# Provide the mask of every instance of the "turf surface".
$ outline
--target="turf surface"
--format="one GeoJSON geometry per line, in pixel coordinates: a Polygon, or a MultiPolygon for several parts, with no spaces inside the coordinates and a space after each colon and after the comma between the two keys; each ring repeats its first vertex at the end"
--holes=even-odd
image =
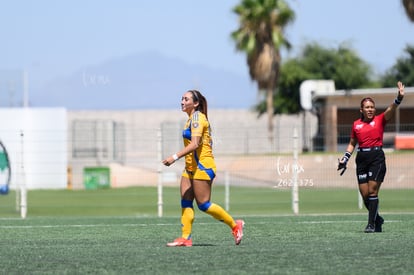
{"type": "MultiPolygon", "coordinates": [[[[53,216],[61,217],[68,216],[156,216],[158,212],[156,187],[135,187],[133,188],[84,190],[29,190],[28,195],[28,217],[53,216]]],[[[239,215],[280,215],[292,213],[291,194],[290,189],[241,187],[230,187],[229,209],[232,214],[239,215]]],[[[358,193],[356,189],[334,189],[302,188],[299,195],[299,208],[300,214],[359,213],[365,213],[365,210],[358,209],[358,193]]],[[[380,191],[380,210],[388,212],[414,212],[414,189],[385,189],[380,191]]],[[[178,187],[164,187],[163,192],[163,216],[176,216],[180,214],[180,203],[178,187]]],[[[0,195],[0,217],[18,217],[16,210],[16,199],[15,192],[11,191],[8,195],[0,195]]],[[[214,186],[211,200],[225,207],[224,186],[214,186]]]]}
{"type": "Polygon", "coordinates": [[[245,217],[245,238],[239,246],[235,246],[229,229],[223,224],[205,216],[197,218],[194,226],[193,237],[194,246],[173,248],[165,246],[166,242],[170,241],[179,234],[178,220],[174,218],[154,218],[112,217],[90,218],[54,218],[2,219],[0,229],[2,233],[1,248],[2,263],[0,269],[0,274],[195,274],[322,274],[411,274],[414,269],[412,244],[414,240],[414,214],[390,214],[385,216],[384,233],[367,234],[362,232],[365,222],[365,215],[279,216],[245,217]]]}
{"type": "MultiPolygon", "coordinates": [[[[157,217],[156,188],[129,188],[119,189],[73,191],[69,190],[43,190],[29,191],[29,210],[27,219],[21,219],[15,209],[13,192],[0,198],[0,252],[2,261],[0,274],[224,274],[413,274],[414,215],[413,190],[381,190],[381,209],[385,222],[382,233],[367,234],[363,232],[366,222],[366,211],[357,207],[357,190],[301,190],[300,216],[291,215],[290,191],[258,188],[231,188],[230,211],[234,216],[246,220],[245,237],[240,246],[236,246],[227,226],[202,213],[197,209],[193,232],[193,247],[168,248],[164,245],[179,235],[180,231],[178,192],[177,188],[164,188],[164,217],[157,217]]],[[[218,185],[213,194],[213,201],[223,204],[223,190],[218,185]]]]}

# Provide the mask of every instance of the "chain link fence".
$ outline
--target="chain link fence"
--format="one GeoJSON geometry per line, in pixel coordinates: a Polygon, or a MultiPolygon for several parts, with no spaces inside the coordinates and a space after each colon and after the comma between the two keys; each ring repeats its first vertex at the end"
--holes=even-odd
{"type": "MultiPolygon", "coordinates": [[[[355,188],[355,165],[352,157],[348,170],[344,176],[339,176],[336,170],[337,160],[341,156],[349,140],[351,125],[342,125],[338,127],[338,152],[324,152],[323,139],[315,125],[301,124],[300,118],[291,123],[277,123],[271,141],[265,128],[259,125],[243,126],[229,124],[224,126],[213,127],[213,150],[216,159],[218,171],[216,180],[216,184],[225,184],[225,180],[230,180],[232,185],[245,185],[261,187],[284,188],[289,188],[292,183],[293,172],[297,172],[300,185],[309,188],[341,187],[350,188],[355,188]],[[299,154],[298,163],[293,162],[293,135],[296,128],[298,134],[299,154]]],[[[170,167],[160,167],[160,155],[164,158],[182,149],[183,145],[181,134],[185,120],[161,123],[159,127],[145,128],[136,127],[132,124],[115,123],[111,121],[95,120],[97,121],[74,121],[69,139],[71,144],[71,166],[104,165],[111,166],[115,163],[132,169],[119,170],[125,181],[130,176],[131,185],[157,185],[159,169],[167,176],[171,184],[177,184],[184,164],[182,159],[170,167]]],[[[386,152],[388,171],[384,188],[413,188],[411,183],[414,178],[414,173],[410,166],[410,160],[414,155],[411,150],[403,151],[394,151],[393,146],[393,141],[397,133],[389,131],[384,134],[384,147],[386,152]]],[[[410,133],[413,128],[412,124],[400,125],[401,133],[410,133]]],[[[394,125],[389,125],[387,129],[395,129],[394,125]]]]}

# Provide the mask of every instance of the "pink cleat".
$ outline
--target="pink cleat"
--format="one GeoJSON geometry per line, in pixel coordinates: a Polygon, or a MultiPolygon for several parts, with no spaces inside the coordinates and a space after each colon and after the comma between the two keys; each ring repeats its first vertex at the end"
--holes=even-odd
{"type": "Polygon", "coordinates": [[[232,233],[234,237],[235,241],[235,244],[238,245],[241,243],[243,235],[243,229],[245,222],[242,220],[236,220],[236,226],[232,229],[232,233]]]}
{"type": "Polygon", "coordinates": [[[176,238],[173,242],[167,243],[167,246],[170,247],[177,247],[181,246],[186,247],[191,247],[192,245],[192,239],[187,239],[180,237],[181,238],[176,238]]]}

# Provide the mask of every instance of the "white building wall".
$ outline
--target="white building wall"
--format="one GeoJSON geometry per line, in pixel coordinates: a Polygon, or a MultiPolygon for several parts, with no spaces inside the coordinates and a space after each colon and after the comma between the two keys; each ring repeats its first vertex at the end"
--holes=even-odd
{"type": "Polygon", "coordinates": [[[1,119],[0,128],[0,138],[8,152],[12,172],[11,179],[11,188],[15,188],[21,184],[25,184],[28,189],[37,189],[41,188],[54,189],[66,188],[67,184],[67,165],[68,161],[67,150],[67,111],[62,108],[0,108],[0,115],[1,119]]]}

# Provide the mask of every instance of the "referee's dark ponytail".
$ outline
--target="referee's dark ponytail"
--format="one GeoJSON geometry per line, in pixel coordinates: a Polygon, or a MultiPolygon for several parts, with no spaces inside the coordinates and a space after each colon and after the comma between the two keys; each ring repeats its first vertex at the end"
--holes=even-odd
{"type": "Polygon", "coordinates": [[[193,100],[194,102],[198,102],[199,104],[196,109],[197,110],[204,114],[208,120],[208,107],[206,98],[197,90],[189,90],[189,91],[193,96],[193,100]]]}

